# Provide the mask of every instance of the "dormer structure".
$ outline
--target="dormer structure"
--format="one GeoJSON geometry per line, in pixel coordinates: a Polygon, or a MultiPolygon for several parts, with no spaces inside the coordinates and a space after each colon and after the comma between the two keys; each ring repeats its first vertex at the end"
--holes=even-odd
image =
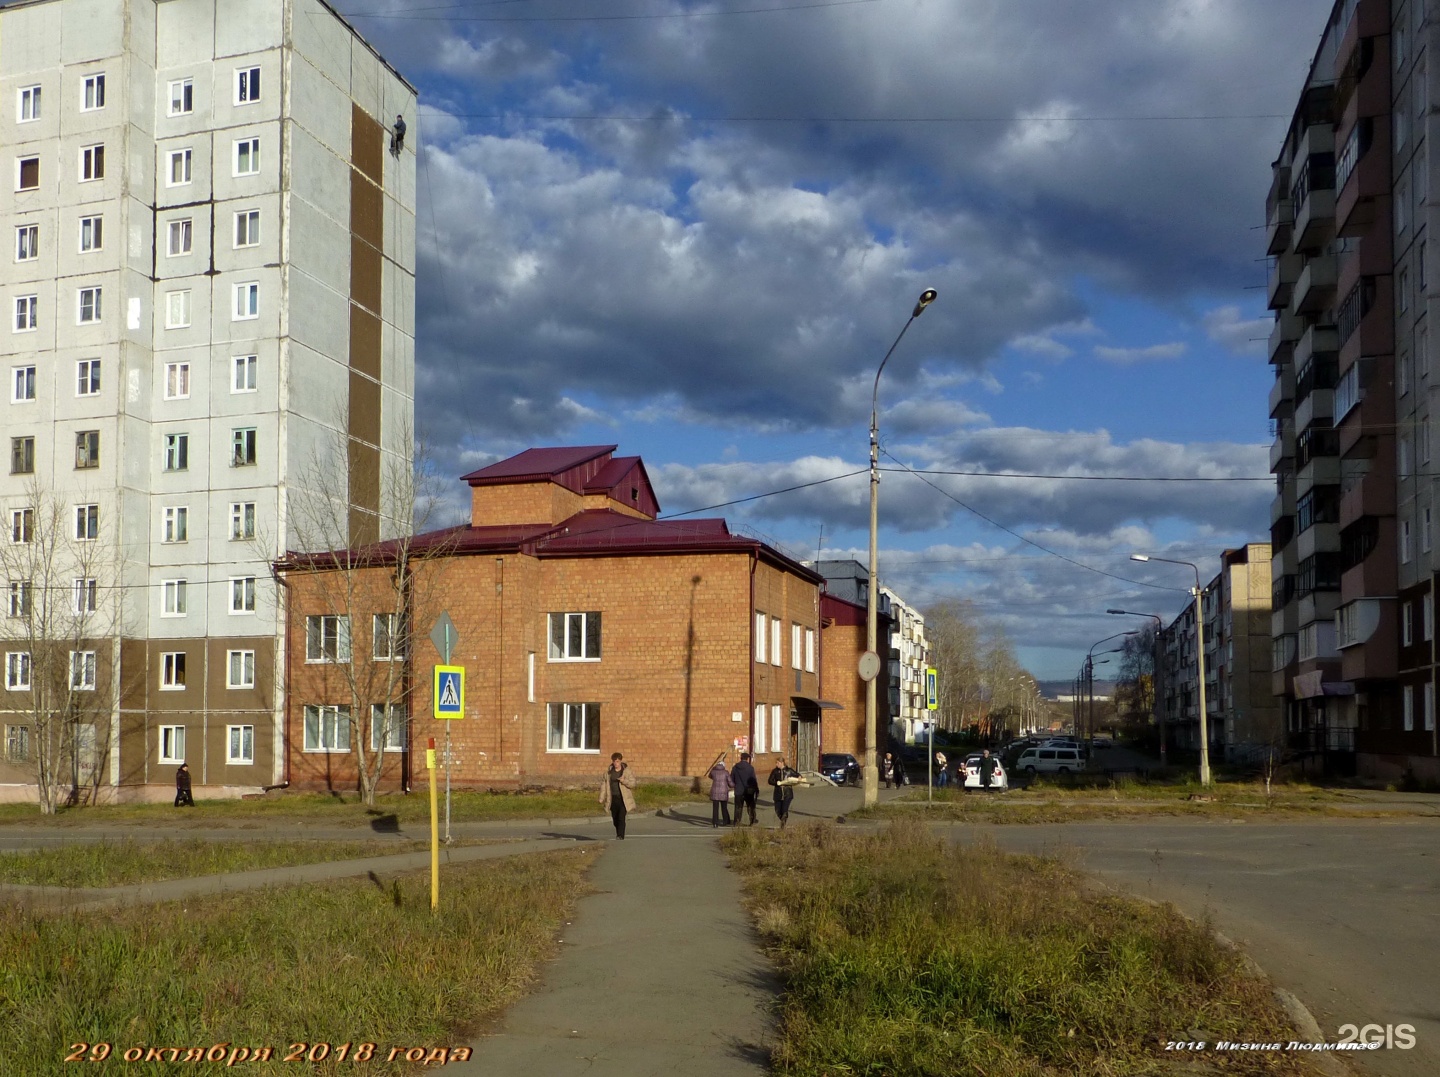
{"type": "Polygon", "coordinates": [[[533,448],[461,477],[472,489],[472,526],[557,525],[584,511],[611,511],[641,519],[654,520],[659,514],[659,504],[640,456],[615,457],[616,445],[533,448]]]}

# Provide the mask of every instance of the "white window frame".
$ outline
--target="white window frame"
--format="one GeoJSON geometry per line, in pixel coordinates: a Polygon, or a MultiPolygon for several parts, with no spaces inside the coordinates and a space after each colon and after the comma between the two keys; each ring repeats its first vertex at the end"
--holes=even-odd
{"type": "Polygon", "coordinates": [[[578,662],[600,662],[603,655],[603,611],[568,611],[549,613],[547,617],[547,660],[553,663],[578,662]],[[578,624],[580,633],[579,654],[572,653],[572,625],[578,624]],[[560,643],[556,642],[557,624],[560,631],[560,643]]]}
{"type": "Polygon", "coordinates": [[[16,226],[16,252],[15,259],[17,263],[38,259],[38,240],[39,226],[35,223],[29,223],[16,226]]]}
{"type": "Polygon", "coordinates": [[[234,140],[232,156],[232,177],[260,175],[260,138],[255,136],[234,140]]]}
{"type": "Polygon", "coordinates": [[[75,541],[95,541],[99,535],[99,505],[94,503],[75,506],[75,541]]]}
{"type": "Polygon", "coordinates": [[[190,185],[193,180],[193,148],[187,147],[181,149],[166,151],[165,184],[167,188],[172,188],[190,185]]]}
{"type": "Polygon", "coordinates": [[[249,209],[236,212],[234,216],[235,220],[234,239],[233,248],[239,249],[258,246],[260,242],[260,221],[261,211],[257,209],[249,209]]]}
{"type": "Polygon", "coordinates": [[[803,663],[803,628],[800,624],[792,622],[791,627],[791,665],[794,670],[801,671],[803,663]]]}
{"type": "Polygon", "coordinates": [[[1414,731],[1414,686],[1405,684],[1402,688],[1402,725],[1403,731],[1410,732],[1414,731]]]}
{"type": "Polygon", "coordinates": [[[189,399],[191,387],[190,366],[189,361],[167,363],[165,369],[165,377],[163,389],[163,395],[165,400],[189,399]]]}
{"type": "Polygon", "coordinates": [[[232,432],[231,457],[231,467],[255,466],[257,462],[257,449],[258,439],[257,428],[251,427],[235,428],[232,432]]]}
{"type": "Polygon", "coordinates": [[[255,761],[254,754],[254,742],[255,726],[248,725],[227,725],[226,730],[227,753],[226,760],[227,765],[253,765],[255,761]]]}
{"type": "Polygon", "coordinates": [[[42,86],[38,84],[21,87],[17,89],[17,123],[25,123],[34,122],[42,118],[43,97],[42,86]]]}
{"type": "Polygon", "coordinates": [[[771,706],[771,753],[782,753],[785,749],[785,715],[781,705],[776,704],[771,706]]]}
{"type": "Polygon", "coordinates": [[[93,613],[97,611],[98,605],[98,580],[93,577],[80,577],[74,579],[72,583],[72,613],[77,614],[93,613]]]}
{"type": "Polygon", "coordinates": [[[1400,524],[1399,545],[1400,563],[1409,563],[1412,558],[1412,543],[1411,524],[1409,520],[1402,520],[1400,524]]]}
{"type": "Polygon", "coordinates": [[[41,159],[39,155],[32,154],[16,158],[15,192],[20,192],[37,190],[41,187],[40,168],[41,159]],[[30,186],[23,186],[23,179],[26,165],[33,162],[35,166],[35,183],[30,186]]]}
{"type": "Polygon", "coordinates": [[[10,691],[29,691],[31,687],[32,665],[30,652],[26,651],[11,651],[6,653],[6,688],[10,691]]]}
{"type": "Polygon", "coordinates": [[[77,325],[92,325],[101,323],[103,315],[103,288],[99,285],[77,288],[77,325]]]}
{"type": "Polygon", "coordinates": [[[387,737],[383,749],[380,745],[381,726],[387,717],[387,704],[371,704],[370,750],[388,753],[397,753],[405,751],[406,721],[404,704],[391,702],[388,706],[388,718],[389,728],[385,730],[387,737]]]}
{"type": "Polygon", "coordinates": [[[186,727],[182,725],[161,725],[159,729],[159,739],[157,748],[159,764],[176,765],[185,763],[185,735],[186,727]]]}
{"type": "Polygon", "coordinates": [[[1401,645],[1408,647],[1414,643],[1414,624],[1413,607],[1411,603],[1407,601],[1401,603],[1401,645]]]}
{"type": "Polygon", "coordinates": [[[187,115],[193,113],[193,78],[183,78],[169,81],[168,86],[167,116],[172,117],[187,115]]]}
{"type": "Polygon", "coordinates": [[[232,287],[232,321],[254,320],[259,318],[259,282],[253,281],[235,283],[232,287]]]}
{"type": "Polygon", "coordinates": [[[403,628],[401,614],[391,612],[372,614],[372,659],[376,661],[390,661],[403,660],[403,628]],[[382,648],[382,642],[388,645],[382,648]]]}
{"type": "Polygon", "coordinates": [[[187,687],[187,678],[186,663],[187,652],[161,652],[161,666],[160,691],[184,691],[187,687]]]}
{"type": "Polygon", "coordinates": [[[24,435],[11,438],[11,460],[10,475],[24,475],[33,474],[35,470],[35,437],[28,435],[24,435]]]}
{"type": "Polygon", "coordinates": [[[71,691],[92,691],[96,690],[97,674],[97,652],[90,650],[71,650],[70,655],[70,674],[69,683],[71,691]]]}
{"type": "Polygon", "coordinates": [[[352,637],[350,629],[350,619],[347,615],[333,614],[319,614],[306,616],[306,655],[305,660],[307,664],[342,664],[352,661],[352,637]]]}
{"type": "Polygon", "coordinates": [[[187,579],[168,579],[161,581],[161,595],[162,599],[161,618],[177,618],[187,616],[188,594],[187,579]]]}
{"type": "Polygon", "coordinates": [[[767,660],[768,649],[766,640],[768,619],[767,614],[756,611],[755,616],[755,663],[763,663],[767,660]]]}
{"type": "Polygon", "coordinates": [[[9,582],[7,599],[6,614],[9,618],[15,619],[27,616],[31,613],[33,598],[33,585],[31,580],[13,580],[9,582]]]}
{"type": "Polygon", "coordinates": [[[804,631],[805,635],[805,672],[810,673],[816,672],[816,635],[814,629],[806,627],[804,631]]]}
{"type": "Polygon", "coordinates": [[[38,295],[28,294],[14,297],[14,320],[12,324],[12,332],[16,333],[35,332],[38,327],[38,295]]]}
{"type": "Polygon", "coordinates": [[[303,752],[315,754],[348,754],[350,750],[350,720],[349,707],[345,705],[320,705],[306,704],[303,709],[303,752]]]}
{"type": "Polygon", "coordinates": [[[103,249],[103,215],[90,215],[79,218],[78,226],[78,248],[81,253],[91,253],[103,249]]]}
{"type": "Polygon", "coordinates": [[[106,76],[104,72],[97,72],[84,78],[81,85],[80,111],[85,112],[102,110],[105,106],[106,76]]]}
{"type": "Polygon", "coordinates": [[[235,85],[234,103],[237,107],[257,103],[261,98],[261,68],[257,65],[249,65],[235,70],[235,85]]]}
{"type": "Polygon", "coordinates": [[[227,651],[227,664],[226,669],[227,677],[226,688],[236,690],[252,689],[256,687],[256,672],[255,667],[256,651],[245,649],[233,649],[227,651]]]}
{"type": "Polygon", "coordinates": [[[162,434],[162,471],[167,472],[175,472],[188,471],[188,433],[184,432],[162,434]]]}
{"type": "Polygon", "coordinates": [[[180,544],[188,542],[188,506],[164,506],[162,510],[162,527],[161,540],[162,544],[180,544]]]}
{"type": "Polygon", "coordinates": [[[1422,599],[1421,607],[1422,611],[1421,624],[1423,641],[1428,642],[1432,640],[1434,635],[1434,592],[1426,592],[1422,599]]]}
{"type": "Polygon", "coordinates": [[[782,621],[778,618],[772,617],[770,631],[770,664],[777,667],[783,665],[782,658],[783,642],[781,633],[782,621]]]}
{"type": "Polygon", "coordinates": [[[191,289],[184,289],[167,292],[165,302],[165,326],[167,330],[182,328],[187,328],[191,326],[191,289]]]}
{"type": "Polygon", "coordinates": [[[100,430],[83,430],[76,432],[76,455],[75,470],[89,469],[98,467],[100,462],[100,430]]]}
{"type": "Polygon", "coordinates": [[[37,398],[37,368],[35,363],[13,367],[11,403],[34,403],[37,398]]]}
{"type": "Polygon", "coordinates": [[[229,577],[229,614],[239,616],[255,615],[257,607],[257,578],[253,576],[229,577]]]}
{"type": "Polygon", "coordinates": [[[1434,732],[1436,725],[1435,687],[1433,681],[1427,681],[1424,686],[1423,709],[1423,730],[1427,732],[1434,732]]]}
{"type": "Polygon", "coordinates": [[[256,531],[256,502],[251,502],[230,503],[230,540],[235,541],[255,539],[256,531]]]}
{"type": "Polygon", "coordinates": [[[34,508],[28,507],[11,510],[11,519],[10,540],[11,544],[27,544],[33,541],[34,529],[34,508]]]}
{"type": "Polygon", "coordinates": [[[167,234],[166,257],[184,257],[193,253],[193,218],[176,218],[167,222],[167,234]]]}
{"type": "Polygon", "coordinates": [[[256,392],[258,379],[258,356],[254,354],[232,356],[232,371],[231,394],[243,394],[256,392]]]}
{"type": "Polygon", "coordinates": [[[101,388],[101,359],[86,359],[77,361],[76,380],[76,397],[83,397],[99,395],[101,388]]]}
{"type": "Polygon", "coordinates": [[[102,142],[81,147],[79,163],[79,182],[91,182],[103,179],[105,175],[105,147],[102,142]]]}
{"type": "Polygon", "coordinates": [[[598,755],[600,751],[601,707],[600,703],[547,703],[547,754],[598,755]],[[580,742],[578,746],[570,744],[574,739],[580,742]]]}
{"type": "Polygon", "coordinates": [[[756,703],[754,713],[753,748],[757,753],[766,751],[767,705],[762,703],[756,703]]]}

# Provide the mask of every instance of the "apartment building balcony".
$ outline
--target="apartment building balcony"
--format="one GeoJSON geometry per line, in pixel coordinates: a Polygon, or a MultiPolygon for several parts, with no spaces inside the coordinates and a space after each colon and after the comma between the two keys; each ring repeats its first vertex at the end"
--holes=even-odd
{"type": "MultiPolygon", "coordinates": [[[[1333,406],[1333,388],[1313,389],[1301,399],[1296,407],[1295,416],[1295,428],[1299,431],[1303,432],[1317,425],[1329,430],[1331,425],[1333,406]]],[[[1334,443],[1336,454],[1339,446],[1337,437],[1334,443]]]]}
{"type": "Polygon", "coordinates": [[[1292,308],[1298,313],[1315,313],[1332,304],[1337,281],[1337,260],[1334,254],[1314,256],[1306,260],[1293,287],[1292,308]]]}
{"type": "Polygon", "coordinates": [[[1393,515],[1365,515],[1341,530],[1341,600],[1346,603],[1369,597],[1394,595],[1397,588],[1397,560],[1396,521],[1393,515]]]}
{"type": "Polygon", "coordinates": [[[1269,414],[1272,419],[1289,418],[1293,413],[1296,384],[1295,368],[1293,364],[1287,364],[1278,370],[1275,382],[1269,394],[1269,414]]]}
{"type": "Polygon", "coordinates": [[[1290,360],[1295,344],[1305,331],[1303,320],[1297,315],[1284,310],[1276,313],[1275,323],[1269,338],[1268,350],[1269,360],[1272,365],[1279,365],[1290,360]]]}
{"type": "Polygon", "coordinates": [[[1287,186],[1286,196],[1272,201],[1267,207],[1267,253],[1273,256],[1279,256],[1290,249],[1294,222],[1293,204],[1288,196],[1288,168],[1279,173],[1284,175],[1287,186]]]}
{"type": "Polygon", "coordinates": [[[1295,453],[1295,437],[1293,427],[1290,423],[1285,423],[1280,433],[1272,444],[1270,452],[1270,472],[1275,472],[1284,460],[1293,460],[1295,453]]]}
{"type": "Polygon", "coordinates": [[[1273,543],[1273,527],[1280,520],[1286,518],[1293,518],[1295,511],[1295,487],[1293,483],[1288,483],[1285,489],[1278,492],[1272,500],[1270,508],[1270,520],[1272,527],[1272,549],[1277,551],[1283,548],[1285,542],[1273,543]]]}
{"type": "Polygon", "coordinates": [[[1341,527],[1345,528],[1365,517],[1394,516],[1396,509],[1396,488],[1393,449],[1393,440],[1387,437],[1385,443],[1387,450],[1383,457],[1378,455],[1370,458],[1346,458],[1342,460],[1341,475],[1341,493],[1338,518],[1341,527]]]}
{"type": "Polygon", "coordinates": [[[1292,601],[1282,608],[1273,610],[1271,616],[1271,632],[1272,638],[1285,635],[1294,635],[1298,630],[1299,621],[1298,602],[1292,601]]]}
{"type": "Polygon", "coordinates": [[[1305,624],[1324,619],[1333,618],[1336,610],[1341,605],[1341,597],[1336,578],[1334,590],[1316,590],[1297,598],[1297,612],[1299,623],[1305,624]]]}
{"type": "Polygon", "coordinates": [[[1338,553],[1340,549],[1340,529],[1337,523],[1318,523],[1297,534],[1294,546],[1297,559],[1301,564],[1318,553],[1338,553]]]}
{"type": "Polygon", "coordinates": [[[1340,678],[1351,682],[1360,682],[1395,678],[1398,673],[1398,633],[1394,623],[1397,619],[1393,599],[1382,598],[1373,600],[1376,607],[1377,624],[1373,633],[1364,642],[1344,648],[1340,653],[1340,678]]]}
{"type": "Polygon", "coordinates": [[[1283,309],[1290,306],[1295,284],[1300,278],[1305,265],[1304,256],[1293,252],[1286,252],[1272,258],[1269,265],[1267,283],[1267,303],[1270,310],[1283,309]]]}
{"type": "Polygon", "coordinates": [[[1290,249],[1303,252],[1318,249],[1333,232],[1335,211],[1335,169],[1333,128],[1323,124],[1317,124],[1307,129],[1301,137],[1296,154],[1297,167],[1291,193],[1295,216],[1290,249]]]}
{"type": "Polygon", "coordinates": [[[1303,327],[1302,331],[1293,349],[1293,362],[1297,370],[1304,368],[1316,355],[1337,353],[1340,345],[1335,325],[1326,323],[1313,323],[1303,327]]]}
{"type": "MultiPolygon", "coordinates": [[[[1379,45],[1387,45],[1390,31],[1390,0],[1359,0],[1350,7],[1348,23],[1340,29],[1336,49],[1334,72],[1337,82],[1354,82],[1365,66],[1374,64],[1378,58],[1373,55],[1373,50],[1379,45]],[[1371,54],[1362,56],[1362,49],[1371,54]]],[[[1381,66],[1388,70],[1388,47],[1381,66]]]]}
{"type": "MultiPolygon", "coordinates": [[[[1361,276],[1340,302],[1337,312],[1340,369],[1345,370],[1362,356],[1378,357],[1393,355],[1395,338],[1393,278],[1389,273],[1361,276]]],[[[1372,398],[1383,394],[1370,394],[1372,398]]]]}

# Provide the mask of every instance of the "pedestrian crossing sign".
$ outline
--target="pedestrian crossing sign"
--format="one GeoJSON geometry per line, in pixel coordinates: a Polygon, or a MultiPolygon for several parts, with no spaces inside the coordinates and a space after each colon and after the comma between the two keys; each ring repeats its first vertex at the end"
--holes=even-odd
{"type": "Polygon", "coordinates": [[[434,702],[434,717],[438,720],[449,720],[464,718],[464,667],[440,665],[434,668],[433,698],[434,702]]]}

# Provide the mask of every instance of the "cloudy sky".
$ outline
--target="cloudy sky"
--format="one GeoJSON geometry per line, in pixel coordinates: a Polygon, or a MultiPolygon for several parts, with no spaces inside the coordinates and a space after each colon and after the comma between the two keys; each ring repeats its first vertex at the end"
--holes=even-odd
{"type": "Polygon", "coordinates": [[[733,524],[797,556],[865,556],[867,422],[874,372],[926,286],[940,297],[905,333],[881,384],[881,575],[916,605],[965,596],[1008,630],[1029,668],[1041,678],[1070,678],[1092,642],[1143,622],[1105,616],[1107,606],[1175,616],[1190,570],[1128,561],[1136,550],[1200,563],[1208,579],[1223,547],[1268,537],[1268,456],[1264,204],[1270,169],[1331,3],[1319,0],[340,0],[338,6],[419,87],[418,426],[448,476],[534,445],[614,443],[645,458],[666,514],[819,482],[722,511],[733,524]]]}

